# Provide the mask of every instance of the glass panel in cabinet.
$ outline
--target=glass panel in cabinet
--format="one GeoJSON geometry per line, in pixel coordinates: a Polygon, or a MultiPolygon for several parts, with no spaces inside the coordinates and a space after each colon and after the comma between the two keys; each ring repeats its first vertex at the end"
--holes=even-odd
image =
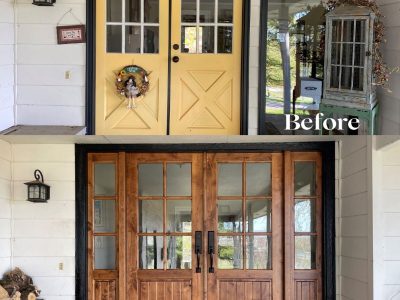
{"type": "Polygon", "coordinates": [[[332,43],[332,45],[331,64],[334,65],[340,64],[340,55],[342,44],[340,43],[332,43]]]}
{"type": "Polygon", "coordinates": [[[336,66],[332,66],[331,68],[330,81],[330,87],[333,88],[339,88],[339,81],[340,67],[336,66]]]}
{"type": "Polygon", "coordinates": [[[348,66],[352,66],[353,62],[353,44],[342,44],[342,63],[340,64],[348,66]]]}
{"type": "Polygon", "coordinates": [[[344,20],[343,23],[343,36],[342,41],[345,42],[353,42],[354,40],[354,21],[352,20],[344,20]]]}
{"type": "Polygon", "coordinates": [[[350,90],[351,89],[352,71],[352,67],[342,67],[341,70],[341,89],[346,89],[350,90]]]}
{"type": "Polygon", "coordinates": [[[365,45],[363,44],[355,44],[354,64],[356,66],[358,66],[363,67],[364,65],[366,53],[365,49],[365,45]]]}
{"type": "Polygon", "coordinates": [[[353,86],[353,90],[359,91],[363,91],[364,87],[364,68],[356,68],[355,66],[354,71],[353,86]]]}
{"type": "Polygon", "coordinates": [[[357,20],[356,23],[355,40],[355,42],[364,43],[365,43],[366,27],[366,21],[364,20],[357,20]]]}
{"type": "Polygon", "coordinates": [[[341,42],[341,35],[342,21],[340,20],[333,20],[332,23],[332,42],[341,42]]]}

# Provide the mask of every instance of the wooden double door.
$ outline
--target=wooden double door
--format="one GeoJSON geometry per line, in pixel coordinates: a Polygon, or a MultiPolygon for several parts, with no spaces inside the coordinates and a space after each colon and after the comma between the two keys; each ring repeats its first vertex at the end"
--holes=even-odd
{"type": "Polygon", "coordinates": [[[96,134],[141,135],[159,135],[210,134],[231,135],[240,133],[240,111],[242,40],[242,0],[96,0],[96,115],[96,134]],[[135,109],[128,109],[124,97],[118,93],[115,85],[117,72],[130,65],[138,65],[148,72],[149,90],[144,96],[137,98],[135,109]]]}
{"type": "Polygon", "coordinates": [[[118,299],[147,300],[204,299],[233,300],[262,299],[313,300],[322,299],[322,267],[321,158],[318,152],[287,152],[283,153],[131,153],[89,154],[88,176],[88,249],[89,299],[118,299]]]}

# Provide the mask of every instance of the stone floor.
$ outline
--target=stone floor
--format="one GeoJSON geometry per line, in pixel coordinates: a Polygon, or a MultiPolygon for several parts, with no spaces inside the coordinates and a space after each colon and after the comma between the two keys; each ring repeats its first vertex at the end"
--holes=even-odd
{"type": "Polygon", "coordinates": [[[21,125],[17,125],[0,132],[0,135],[85,135],[85,126],[41,126],[21,125]]]}

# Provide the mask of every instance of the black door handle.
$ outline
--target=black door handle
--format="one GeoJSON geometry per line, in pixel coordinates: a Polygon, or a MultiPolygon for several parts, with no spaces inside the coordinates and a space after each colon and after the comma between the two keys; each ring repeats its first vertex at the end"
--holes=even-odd
{"type": "Polygon", "coordinates": [[[202,232],[200,231],[196,231],[195,234],[195,253],[197,257],[197,260],[196,273],[201,273],[200,260],[200,256],[202,252],[202,232]]]}
{"type": "Polygon", "coordinates": [[[175,50],[179,50],[179,44],[175,44],[171,47],[175,50]]]}
{"type": "Polygon", "coordinates": [[[172,59],[172,60],[174,63],[178,63],[180,59],[178,56],[174,56],[172,59]]]}
{"type": "Polygon", "coordinates": [[[208,253],[210,257],[210,262],[209,273],[214,273],[214,255],[215,251],[214,246],[214,231],[208,231],[208,253]]]}

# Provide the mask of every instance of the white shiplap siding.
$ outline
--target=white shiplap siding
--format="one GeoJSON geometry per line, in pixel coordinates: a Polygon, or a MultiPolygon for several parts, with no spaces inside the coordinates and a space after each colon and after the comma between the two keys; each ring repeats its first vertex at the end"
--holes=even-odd
{"type": "MultiPolygon", "coordinates": [[[[56,27],[64,13],[72,9],[73,14],[84,23],[86,10],[84,0],[61,0],[53,7],[41,7],[33,6],[30,0],[16,0],[17,32],[17,41],[16,60],[18,77],[17,84],[16,108],[17,124],[24,125],[51,125],[82,126],[86,123],[84,114],[85,106],[85,44],[57,45],[56,27]],[[66,80],[66,72],[70,72],[70,78],[66,80]]],[[[60,24],[65,25],[80,23],[71,14],[67,14],[60,24]]]]}
{"type": "Polygon", "coordinates": [[[337,299],[349,300],[372,299],[372,289],[371,276],[372,268],[370,248],[371,231],[369,230],[370,226],[371,218],[370,210],[371,200],[369,179],[371,175],[371,168],[369,162],[371,154],[371,144],[368,142],[370,138],[363,136],[357,137],[344,137],[340,144],[339,154],[338,191],[340,196],[337,211],[338,224],[337,229],[337,265],[338,282],[339,288],[337,299]]]}
{"type": "Polygon", "coordinates": [[[14,69],[14,0],[0,0],[0,131],[14,125],[14,78],[15,74],[14,69]]]}
{"type": "Polygon", "coordinates": [[[21,268],[32,276],[34,281],[42,291],[41,296],[47,300],[57,299],[70,300],[75,299],[75,280],[74,276],[75,268],[75,171],[74,145],[48,145],[17,144],[12,145],[13,157],[12,167],[13,177],[13,199],[12,203],[13,217],[13,237],[12,241],[13,253],[13,266],[21,268]],[[51,186],[51,199],[46,204],[34,204],[26,201],[26,186],[22,183],[32,180],[34,169],[40,169],[43,173],[45,182],[51,186]]]}
{"type": "Polygon", "coordinates": [[[395,145],[390,145],[387,149],[383,149],[379,155],[379,163],[377,172],[381,178],[382,183],[379,190],[378,197],[375,201],[380,205],[381,209],[379,217],[378,217],[382,224],[381,230],[378,231],[383,245],[382,255],[375,257],[382,266],[380,274],[377,274],[378,278],[376,283],[382,285],[376,287],[384,295],[378,295],[383,299],[400,300],[400,175],[400,144],[398,141],[395,145]]]}
{"type": "Polygon", "coordinates": [[[11,149],[11,145],[4,141],[0,141],[0,211],[0,275],[7,271],[11,268],[11,258],[12,254],[11,247],[11,238],[12,234],[11,229],[11,187],[12,177],[11,162],[12,158],[11,149]]]}

